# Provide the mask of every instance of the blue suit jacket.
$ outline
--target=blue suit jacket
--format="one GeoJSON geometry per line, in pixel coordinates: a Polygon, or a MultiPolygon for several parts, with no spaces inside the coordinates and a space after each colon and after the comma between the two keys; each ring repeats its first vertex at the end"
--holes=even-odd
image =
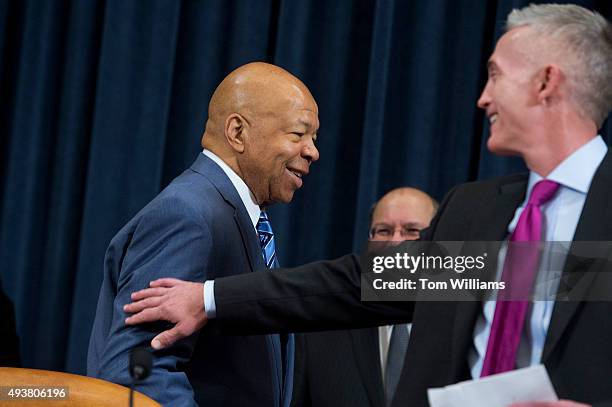
{"type": "MultiPolygon", "coordinates": [[[[128,364],[130,349],[148,345],[152,338],[169,325],[160,323],[129,327],[124,324],[125,314],[121,308],[130,301],[130,292],[147,287],[150,280],[168,276],[199,282],[223,276],[265,269],[256,232],[237,191],[220,167],[201,153],[192,166],[177,178],[122,228],[112,240],[105,255],[104,276],[88,351],[88,375],[125,385],[130,383],[128,364]]],[[[216,335],[213,322],[210,327],[179,342],[166,350],[154,352],[153,374],[137,388],[165,406],[277,406],[288,405],[291,393],[293,370],[293,343],[289,341],[286,380],[282,380],[281,351],[278,335],[244,336],[216,335]]]]}

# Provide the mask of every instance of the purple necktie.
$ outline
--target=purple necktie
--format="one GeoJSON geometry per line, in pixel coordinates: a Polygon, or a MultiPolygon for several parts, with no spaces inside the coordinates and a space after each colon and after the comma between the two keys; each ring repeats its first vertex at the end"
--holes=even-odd
{"type": "MultiPolygon", "coordinates": [[[[538,244],[509,244],[501,280],[505,282],[506,289],[499,292],[482,370],[481,377],[512,370],[515,368],[516,358],[520,342],[522,330],[529,305],[529,297],[538,267],[539,259],[538,244]]],[[[559,187],[558,183],[548,180],[542,180],[534,185],[528,201],[509,240],[511,242],[537,242],[541,241],[543,218],[540,207],[552,198],[559,187]]]]}

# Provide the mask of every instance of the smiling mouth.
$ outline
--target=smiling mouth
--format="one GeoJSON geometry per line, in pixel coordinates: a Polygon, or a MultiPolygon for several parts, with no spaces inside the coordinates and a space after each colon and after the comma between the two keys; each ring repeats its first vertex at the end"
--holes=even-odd
{"type": "Polygon", "coordinates": [[[489,116],[489,121],[491,126],[492,125],[496,122],[498,118],[498,114],[496,113],[489,116]]]}
{"type": "Polygon", "coordinates": [[[296,188],[300,188],[303,184],[303,180],[302,177],[307,174],[305,172],[301,172],[295,169],[286,168],[287,172],[291,174],[291,178],[292,178],[296,188]]]}
{"type": "Polygon", "coordinates": [[[302,178],[302,174],[294,170],[288,168],[288,171],[297,177],[301,179],[302,178]]]}

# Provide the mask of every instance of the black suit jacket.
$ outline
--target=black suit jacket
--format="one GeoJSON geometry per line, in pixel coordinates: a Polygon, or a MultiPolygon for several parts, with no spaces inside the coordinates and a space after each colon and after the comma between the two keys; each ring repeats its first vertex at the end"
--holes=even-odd
{"type": "Polygon", "coordinates": [[[340,407],[344,406],[359,407],[385,407],[380,360],[378,328],[361,329],[312,333],[298,335],[296,341],[296,359],[292,407],[340,407]]]}
{"type": "MultiPolygon", "coordinates": [[[[294,386],[292,407],[386,407],[380,360],[379,327],[337,331],[318,332],[298,335],[296,341],[296,352],[294,386]]],[[[403,399],[402,394],[408,386],[400,380],[393,399],[403,399]]]]}
{"type": "MultiPolygon", "coordinates": [[[[432,387],[440,387],[470,378],[467,355],[472,343],[475,321],[482,304],[477,302],[447,303],[424,302],[414,304],[361,302],[359,289],[360,271],[356,256],[348,255],[334,261],[313,263],[294,269],[265,274],[255,273],[245,278],[232,278],[217,280],[215,286],[218,323],[230,322],[228,328],[239,326],[243,332],[321,330],[336,326],[354,327],[413,320],[413,326],[406,359],[408,368],[404,370],[402,380],[406,388],[399,403],[409,406],[428,406],[426,390],[432,387]]],[[[600,405],[611,405],[612,395],[612,302],[556,302],[546,339],[542,358],[559,397],[600,405]]],[[[429,229],[424,234],[424,239],[441,241],[464,240],[502,240],[514,212],[526,195],[527,173],[461,185],[453,189],[445,198],[429,229]]],[[[612,155],[608,153],[593,178],[574,236],[574,241],[612,241],[612,213],[608,204],[612,186],[612,155]]],[[[595,276],[582,277],[581,284],[598,284],[595,276]]],[[[574,272],[566,265],[564,278],[574,272]]]]}

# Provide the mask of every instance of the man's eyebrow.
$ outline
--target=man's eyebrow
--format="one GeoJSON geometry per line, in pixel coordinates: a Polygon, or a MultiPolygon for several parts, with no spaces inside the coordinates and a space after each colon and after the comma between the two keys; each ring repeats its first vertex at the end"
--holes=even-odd
{"type": "Polygon", "coordinates": [[[378,223],[373,223],[371,226],[371,228],[378,227],[391,227],[391,225],[385,222],[376,222],[378,223]]]}
{"type": "Polygon", "coordinates": [[[420,227],[419,223],[417,222],[405,222],[407,223],[402,223],[402,227],[407,228],[416,228],[420,227]]]}
{"type": "Polygon", "coordinates": [[[497,65],[493,60],[489,60],[487,63],[487,67],[488,71],[497,70],[498,70],[498,66],[497,65]]]}
{"type": "Polygon", "coordinates": [[[303,119],[299,119],[298,122],[300,124],[308,128],[312,128],[313,126],[313,124],[312,123],[308,121],[303,119]]]}

